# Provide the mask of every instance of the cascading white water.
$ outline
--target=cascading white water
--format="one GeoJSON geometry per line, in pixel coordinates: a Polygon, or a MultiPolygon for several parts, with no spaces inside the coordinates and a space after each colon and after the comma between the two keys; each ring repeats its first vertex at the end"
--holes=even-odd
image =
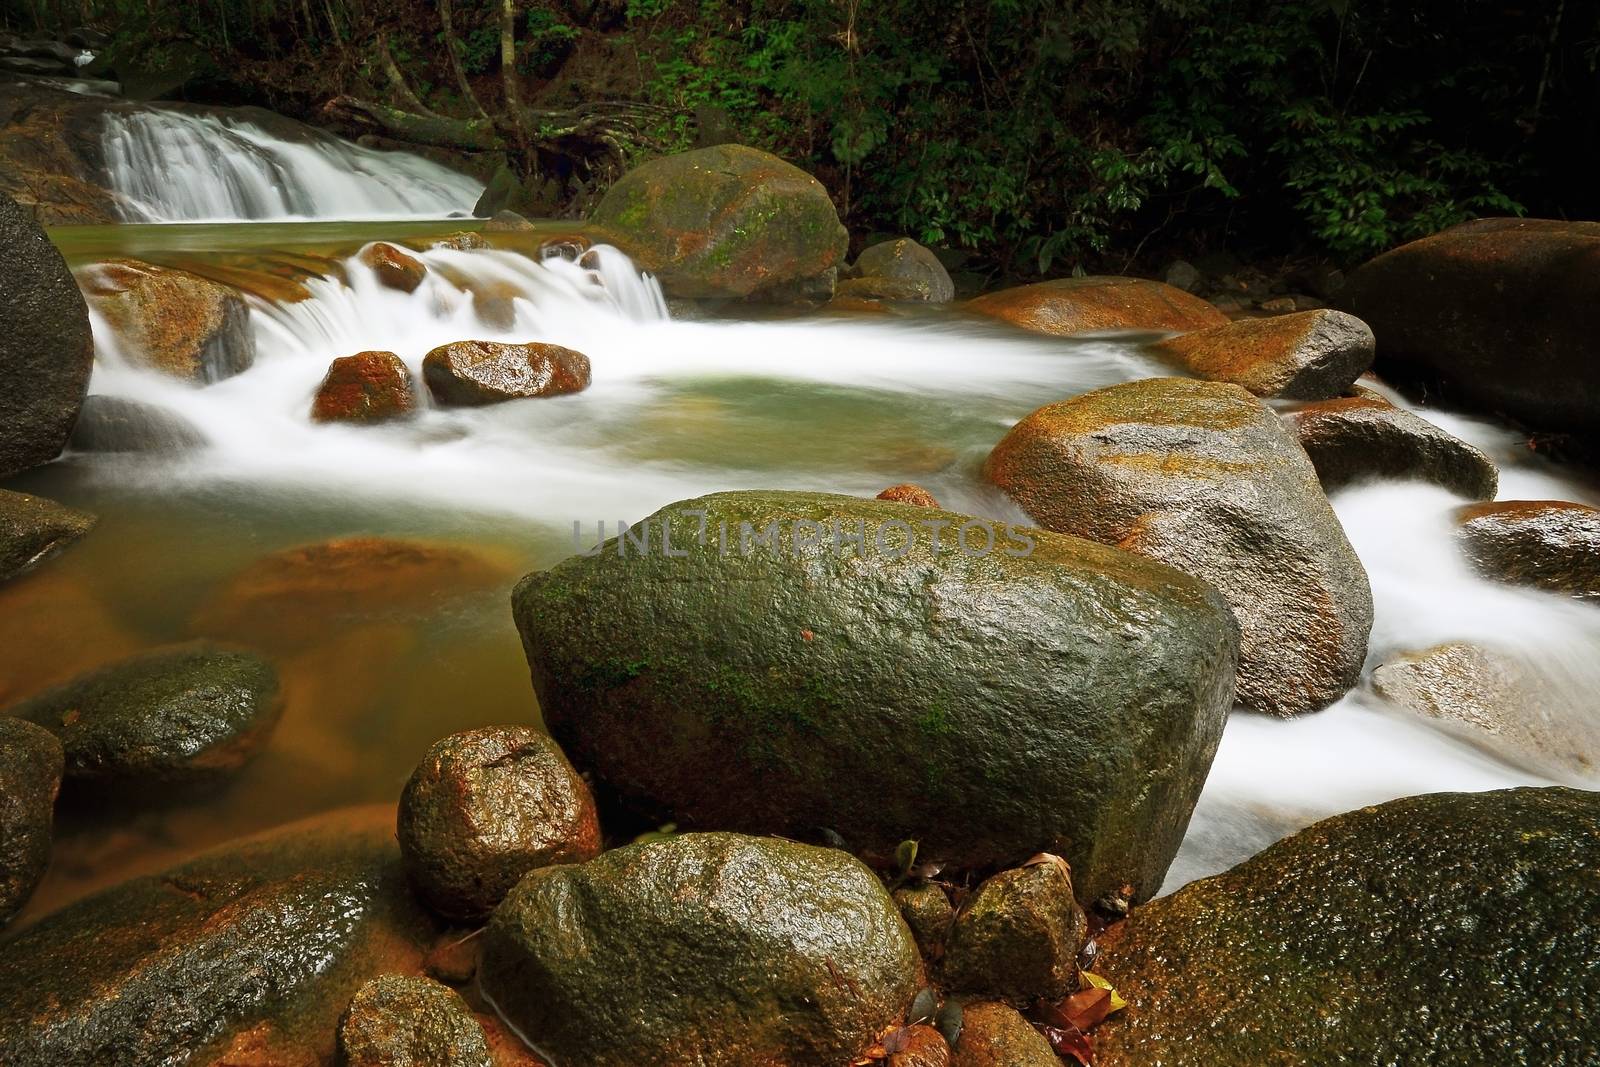
{"type": "Polygon", "coordinates": [[[307,126],[299,140],[287,140],[244,118],[153,107],[136,111],[109,111],[104,118],[102,145],[109,187],[126,198],[128,221],[145,222],[324,219],[437,218],[470,211],[483,190],[483,184],[416,155],[363,148],[307,126]]]}
{"type": "MultiPolygon", "coordinates": [[[[1125,340],[1053,340],[945,316],[899,321],[818,318],[776,323],[670,322],[657,288],[614,250],[601,249],[596,270],[558,259],[537,264],[509,252],[420,252],[429,276],[413,295],[386,289],[354,258],[346,264],[348,282],[314,281],[312,299],[288,305],[254,304],[259,360],[247,373],[203,390],[129,367],[115,357],[115,341],[96,323],[100,357],[92,390],[161,404],[196,423],[213,444],[189,457],[97,457],[89,476],[164,493],[195,486],[264,489],[330,498],[361,497],[516,518],[566,553],[574,521],[591,543],[598,521],[634,520],[673,500],[717,489],[766,486],[871,494],[894,481],[918,480],[952,509],[1022,521],[1021,513],[976,478],[977,462],[1010,425],[1037,405],[1102,385],[1163,372],[1125,340]],[[315,425],[307,417],[313,392],[332,358],[372,347],[395,350],[415,372],[430,347],[468,337],[559,342],[592,358],[593,385],[579,395],[464,410],[429,409],[410,422],[373,427],[315,425]],[[479,312],[484,298],[512,298],[514,323],[487,326],[479,312]]],[[[1439,790],[1476,790],[1548,781],[1383,702],[1365,684],[1330,709],[1289,722],[1241,712],[1233,717],[1167,889],[1230,866],[1285,834],[1324,816],[1395,797],[1439,790]]],[[[1455,638],[1483,642],[1523,653],[1561,695],[1554,715],[1593,716],[1600,675],[1600,609],[1553,595],[1490,583],[1472,575],[1458,556],[1447,513],[1462,501],[1431,486],[1387,481],[1336,493],[1333,503],[1373,581],[1377,617],[1368,664],[1455,638]]],[[[1502,467],[1502,498],[1596,500],[1592,492],[1530,456],[1507,430],[1428,409],[1418,412],[1490,452],[1502,467]]]]}

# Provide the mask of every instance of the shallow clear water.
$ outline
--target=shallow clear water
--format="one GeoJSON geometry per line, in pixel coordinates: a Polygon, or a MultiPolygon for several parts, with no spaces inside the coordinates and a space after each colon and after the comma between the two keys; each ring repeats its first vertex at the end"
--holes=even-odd
{"type": "MultiPolygon", "coordinates": [[[[269,752],[214,802],[156,813],[67,813],[52,873],[29,914],[225,837],[347,802],[392,799],[430,741],[473,724],[527,721],[538,715],[506,599],[517,574],[552,563],[595,538],[598,521],[638,520],[666,502],[705,492],[740,487],[806,488],[870,496],[895,481],[918,481],[953,510],[1020,520],[1020,512],[977,478],[980,461],[1013,423],[1039,405],[1106,384],[1164,372],[1130,338],[1052,340],[938,311],[902,316],[811,317],[777,322],[669,321],[657,290],[613,250],[602,250],[598,271],[503,251],[419,253],[430,269],[426,284],[410,296],[385,289],[354,259],[354,229],[214,228],[209,240],[247,258],[250,240],[272,250],[319,245],[337,268],[306,282],[311,298],[287,304],[251,297],[259,360],[245,375],[201,389],[131,368],[101,322],[93,391],[154,402],[194,422],[211,444],[183,457],[71,455],[15,484],[98,512],[102,524],[80,545],[0,595],[0,702],[132,649],[206,633],[204,606],[249,562],[277,548],[357,533],[464,542],[490,555],[500,578],[459,594],[360,610],[336,624],[310,616],[277,655],[291,702],[269,752]],[[466,338],[550,341],[582,350],[593,360],[593,385],[580,395],[467,410],[427,410],[407,424],[357,428],[311,424],[310,400],[331,359],[368,348],[392,349],[416,371],[430,347],[466,338]],[[504,314],[508,299],[515,321],[487,326],[480,313],[504,314]]],[[[1289,723],[1236,712],[1168,887],[1227,867],[1295,828],[1358,805],[1431,790],[1491,788],[1543,780],[1357,691],[1332,709],[1289,723]]],[[[1573,696],[1573,714],[1593,714],[1588,695],[1600,688],[1600,611],[1549,595],[1491,585],[1468,574],[1453,550],[1445,514],[1460,501],[1430,486],[1384,483],[1338,494],[1334,503],[1372,577],[1378,616],[1369,664],[1450,638],[1484,639],[1528,650],[1573,696]]],[[[1503,497],[1596,500],[1594,492],[1521,450],[1514,435],[1482,422],[1428,414],[1492,452],[1505,471],[1503,497]]],[[[141,250],[138,232],[58,234],[75,259],[141,250]]],[[[186,249],[169,233],[147,235],[166,252],[196,253],[207,237],[189,226],[186,249]]]]}

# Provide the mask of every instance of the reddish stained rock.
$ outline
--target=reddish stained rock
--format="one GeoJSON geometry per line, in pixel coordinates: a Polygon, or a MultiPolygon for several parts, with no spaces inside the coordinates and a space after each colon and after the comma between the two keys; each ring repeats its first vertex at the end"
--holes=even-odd
{"type": "Polygon", "coordinates": [[[1015,1009],[1001,1003],[982,1002],[964,1005],[962,1028],[953,1051],[950,1067],[1062,1067],[1062,1061],[1058,1059],[1047,1040],[1015,1009]]]}
{"type": "Polygon", "coordinates": [[[335,359],[317,393],[312,408],[312,419],[318,422],[346,422],[369,423],[392,419],[409,414],[415,407],[415,393],[409,370],[396,354],[384,351],[368,351],[335,359]]]}
{"type": "Polygon", "coordinates": [[[1495,464],[1483,452],[1415,414],[1394,405],[1381,395],[1363,388],[1358,395],[1315,402],[1285,413],[1284,417],[1314,465],[1323,488],[1329,492],[1368,478],[1417,479],[1429,481],[1470,499],[1491,500],[1497,491],[1499,474],[1495,464]]]}
{"type": "Polygon", "coordinates": [[[238,291],[189,272],[130,259],[108,261],[85,271],[80,279],[87,297],[115,331],[128,357],[172,376],[205,383],[215,382],[247,370],[255,359],[255,339],[249,323],[249,310],[238,291]]]}
{"type": "Polygon", "coordinates": [[[392,289],[407,293],[414,292],[421,284],[428,270],[419,260],[388,243],[378,242],[367,246],[359,255],[360,261],[372,270],[380,283],[392,289]]]}
{"type": "Polygon", "coordinates": [[[590,384],[590,362],[584,354],[557,345],[537,342],[514,344],[489,341],[460,341],[430,350],[423,362],[423,377],[433,397],[443,405],[476,406],[520,398],[551,396],[581,391],[590,384]]]}
{"type": "Polygon", "coordinates": [[[895,1046],[892,1050],[885,1046],[889,1050],[888,1067],[949,1067],[952,1052],[939,1031],[925,1024],[919,1024],[904,1029],[891,1036],[890,1042],[895,1046]]]}
{"type": "Polygon", "coordinates": [[[1600,600],[1600,509],[1569,501],[1507,501],[1469,505],[1456,510],[1461,545],[1480,573],[1494,580],[1527,585],[1584,599],[1600,600]]]}
{"type": "Polygon", "coordinates": [[[1341,396],[1372,363],[1375,344],[1371,330],[1361,320],[1340,311],[1315,310],[1269,318],[1245,319],[1176,336],[1157,343],[1154,350],[1177,361],[1186,370],[1202,378],[1239,384],[1257,396],[1304,400],[1316,400],[1341,396]]]}
{"type": "Polygon", "coordinates": [[[902,483],[890,487],[877,494],[876,499],[902,503],[927,508],[940,509],[940,504],[927,490],[913,483],[902,483]]]}
{"type": "Polygon", "coordinates": [[[1009,288],[975,298],[964,305],[967,310],[1001,320],[1037,333],[1065,335],[1108,330],[1190,331],[1228,324],[1228,317],[1204,300],[1162,282],[1115,276],[1090,276],[1062,279],[1009,288]]]}

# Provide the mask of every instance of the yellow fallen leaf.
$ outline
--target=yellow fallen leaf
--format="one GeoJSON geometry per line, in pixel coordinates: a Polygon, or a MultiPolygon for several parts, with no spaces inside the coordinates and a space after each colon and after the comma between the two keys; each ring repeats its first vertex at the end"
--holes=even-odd
{"type": "Polygon", "coordinates": [[[1080,974],[1084,988],[1096,988],[1108,991],[1110,995],[1108,1014],[1125,1008],[1127,1003],[1107,980],[1097,974],[1084,970],[1080,974]]]}

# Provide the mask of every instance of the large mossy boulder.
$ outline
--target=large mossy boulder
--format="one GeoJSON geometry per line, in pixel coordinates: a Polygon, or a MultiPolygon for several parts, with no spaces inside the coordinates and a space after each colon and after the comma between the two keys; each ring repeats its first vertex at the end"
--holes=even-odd
{"type": "Polygon", "coordinates": [[[47,868],[51,852],[53,811],[62,776],[63,758],[61,744],[47,731],[23,720],[0,717],[0,928],[4,926],[29,898],[47,868]]]}
{"type": "Polygon", "coordinates": [[[1533,587],[1586,600],[1600,601],[1600,509],[1569,501],[1505,501],[1468,505],[1457,510],[1455,517],[1459,525],[1458,540],[1466,555],[1480,574],[1493,580],[1533,587]]]}
{"type": "Polygon", "coordinates": [[[513,1026],[558,1063],[602,1067],[632,1067],[645,1063],[731,1067],[849,1063],[901,1018],[921,984],[921,967],[911,935],[875,874],[843,852],[780,840],[711,833],[682,835],[612,850],[587,863],[543,868],[527,875],[497,909],[484,936],[479,978],[484,993],[513,1026]]]}
{"type": "Polygon", "coordinates": [[[407,889],[393,838],[392,807],[338,812],[221,848],[165,873],[140,877],[72,905],[17,934],[0,950],[0,1061],[11,1067],[60,1067],[67,1064],[132,1067],[154,1064],[254,1062],[273,1063],[332,1062],[338,1018],[357,988],[379,973],[417,973],[425,946],[438,932],[407,889]],[[234,1061],[219,1054],[247,1032],[251,1043],[274,1051],[258,1060],[234,1061]]]}
{"type": "Polygon", "coordinates": [[[1162,377],[1112,386],[1041,408],[1017,424],[989,455],[983,472],[1045,528],[1086,537],[1163,562],[1213,584],[1229,602],[1243,632],[1237,693],[1242,704],[1271,714],[1290,715],[1319,709],[1342,696],[1359,679],[1373,617],[1371,590],[1364,569],[1318,483],[1316,470],[1278,416],[1240,386],[1162,377]]]}
{"type": "Polygon", "coordinates": [[[670,505],[599,549],[522,580],[512,599],[546,723],[575,763],[636,807],[687,826],[769,832],[806,840],[830,830],[863,855],[888,858],[903,839],[918,838],[924,860],[966,866],[1001,863],[1046,850],[1069,858],[1081,898],[1090,901],[1130,884],[1141,899],[1156,890],[1184,832],[1231,703],[1237,635],[1228,608],[1212,588],[1167,567],[1091,542],[910,505],[820,494],[750,491],[718,494],[670,505]]]}
{"type": "Polygon", "coordinates": [[[1600,999],[1600,892],[1600,793],[1551,788],[1412,797],[1324,820],[1231,870],[1139,908],[1122,927],[1103,936],[1097,968],[1130,1003],[1094,1033],[1099,1067],[1214,1067],[1221,1064],[1339,1064],[1538,1065],[1591,1063],[1600,1044],[1600,1019],[1575,1007],[1600,999]]]}
{"type": "Polygon", "coordinates": [[[1174,336],[1155,345],[1155,351],[1179,363],[1183,369],[1199,377],[1241,385],[1257,396],[1301,400],[1319,400],[1341,396],[1373,362],[1375,337],[1365,323],[1351,315],[1325,308],[1273,317],[1246,319],[1174,336]]]}
{"type": "Polygon", "coordinates": [[[206,385],[245,371],[255,362],[255,339],[247,305],[238,291],[187,271],[129,259],[107,261],[83,272],[82,286],[96,308],[116,334],[125,357],[141,365],[178,378],[206,385]]]}
{"type": "Polygon", "coordinates": [[[1224,325],[1229,321],[1225,315],[1203,299],[1164,283],[1120,276],[1091,276],[1060,279],[1004,289],[969,300],[964,309],[1039,333],[1061,335],[1118,330],[1185,332],[1224,325]]]}
{"type": "Polygon", "coordinates": [[[1352,273],[1339,301],[1371,325],[1377,337],[1377,365],[1386,378],[1422,383],[1456,401],[1512,417],[1536,429],[1570,433],[1591,443],[1600,438],[1600,376],[1594,373],[1595,338],[1600,335],[1600,222],[1497,218],[1472,221],[1387,252],[1352,273]]]}
{"type": "Polygon", "coordinates": [[[1418,415],[1393,404],[1379,394],[1364,390],[1354,395],[1307,404],[1285,413],[1285,418],[1311,460],[1325,491],[1332,492],[1363,481],[1378,479],[1405,479],[1431,482],[1471,500],[1490,500],[1497,494],[1499,470],[1485,453],[1418,415]]]}
{"type": "Polygon", "coordinates": [[[51,461],[64,449],[87,391],[93,360],[93,343],[86,304],[65,261],[32,216],[5,195],[0,195],[0,246],[5,249],[6,266],[0,272],[0,478],[51,461]]]}
{"type": "Polygon", "coordinates": [[[0,490],[0,583],[13,578],[55,555],[87,533],[95,523],[94,516],[43,498],[21,493],[0,490]]]}
{"type": "Polygon", "coordinates": [[[669,296],[688,298],[732,298],[790,302],[797,299],[827,300],[846,255],[849,238],[825,189],[816,179],[773,155],[743,145],[725,144],[652,160],[627,173],[611,187],[592,214],[592,221],[607,228],[640,268],[654,273],[669,296]]]}

